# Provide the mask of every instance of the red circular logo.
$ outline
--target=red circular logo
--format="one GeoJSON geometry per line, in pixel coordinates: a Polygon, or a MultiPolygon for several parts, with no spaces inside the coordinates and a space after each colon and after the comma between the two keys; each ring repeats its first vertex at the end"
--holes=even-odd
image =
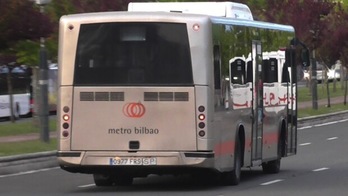
{"type": "Polygon", "coordinates": [[[134,118],[138,118],[142,117],[145,113],[145,106],[139,102],[140,103],[131,102],[133,103],[128,103],[123,106],[123,112],[125,116],[134,118]]]}

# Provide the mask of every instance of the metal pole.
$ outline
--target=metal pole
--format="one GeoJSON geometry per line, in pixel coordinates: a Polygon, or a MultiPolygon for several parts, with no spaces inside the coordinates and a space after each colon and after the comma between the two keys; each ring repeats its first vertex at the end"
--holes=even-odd
{"type": "MultiPolygon", "coordinates": [[[[42,37],[40,41],[40,50],[39,54],[40,58],[39,75],[40,100],[41,105],[39,107],[39,115],[41,139],[44,142],[48,143],[49,141],[49,125],[48,98],[48,69],[47,58],[47,54],[45,46],[45,39],[42,37]]],[[[43,6],[40,6],[40,10],[43,14],[43,6]]]]}
{"type": "Polygon", "coordinates": [[[316,68],[317,70],[315,55],[315,51],[313,48],[312,59],[312,76],[311,81],[312,87],[311,85],[312,89],[311,88],[312,92],[312,109],[317,110],[318,108],[318,103],[317,86],[317,75],[316,68]]]}

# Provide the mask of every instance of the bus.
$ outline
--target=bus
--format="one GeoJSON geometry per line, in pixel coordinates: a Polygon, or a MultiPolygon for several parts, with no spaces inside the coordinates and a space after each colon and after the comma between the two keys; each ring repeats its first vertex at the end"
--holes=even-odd
{"type": "MultiPolygon", "coordinates": [[[[13,97],[13,103],[12,107],[14,118],[18,118],[21,116],[25,116],[29,114],[31,110],[30,105],[30,77],[29,68],[18,66],[11,69],[11,77],[13,97]]],[[[8,83],[9,79],[8,76],[10,69],[6,66],[1,66],[0,69],[0,118],[7,118],[11,116],[11,110],[10,97],[8,89],[8,83]]]]}
{"type": "MultiPolygon", "coordinates": [[[[33,78],[33,69],[25,66],[18,66],[11,68],[11,77],[13,96],[13,103],[12,107],[14,118],[26,117],[30,117],[34,112],[34,103],[35,105],[33,90],[33,83],[39,81],[33,78]]],[[[0,118],[9,118],[11,115],[10,101],[10,97],[8,89],[8,74],[10,69],[6,66],[1,66],[0,69],[0,118]]],[[[57,87],[58,73],[57,64],[50,64],[48,71],[48,95],[49,111],[52,115],[56,112],[57,106],[57,93],[58,95],[57,87]]]]}
{"type": "Polygon", "coordinates": [[[240,181],[241,169],[261,166],[265,173],[279,173],[282,158],[297,154],[297,79],[296,74],[298,61],[297,48],[294,44],[295,30],[290,26],[250,20],[202,14],[159,11],[151,11],[129,11],[74,14],[60,17],[58,78],[59,94],[57,114],[58,134],[58,144],[57,157],[60,167],[67,172],[92,174],[96,186],[131,185],[135,177],[145,177],[151,174],[191,174],[195,176],[215,176],[222,184],[237,185],[240,181]]]}

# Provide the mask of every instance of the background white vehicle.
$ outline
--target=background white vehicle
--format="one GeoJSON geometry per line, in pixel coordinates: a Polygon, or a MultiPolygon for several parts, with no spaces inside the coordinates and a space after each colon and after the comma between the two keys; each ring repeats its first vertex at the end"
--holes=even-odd
{"type": "MultiPolygon", "coordinates": [[[[11,74],[11,79],[13,91],[13,103],[12,107],[14,112],[14,116],[17,118],[21,117],[30,116],[33,114],[34,110],[35,99],[33,89],[33,83],[34,81],[38,82],[38,79],[33,79],[32,69],[25,66],[17,66],[12,69],[11,74]]],[[[1,66],[0,69],[0,117],[11,117],[10,102],[10,98],[8,88],[8,80],[7,76],[9,70],[7,66],[1,66]]],[[[48,71],[48,89],[49,113],[56,113],[57,103],[57,90],[58,70],[57,64],[50,64],[48,71]]]]}
{"type": "MultiPolygon", "coordinates": [[[[326,80],[327,80],[330,82],[334,80],[334,79],[339,80],[340,80],[341,76],[341,65],[339,64],[335,64],[330,68],[329,68],[325,65],[322,63],[317,62],[316,67],[317,65],[316,73],[316,77],[318,82],[320,83],[326,80]]],[[[311,77],[311,67],[308,67],[307,70],[304,70],[304,75],[303,79],[305,80],[309,80],[311,77]]]]}
{"type": "Polygon", "coordinates": [[[341,66],[342,66],[340,61],[339,60],[331,67],[332,68],[328,70],[328,79],[331,80],[335,80],[333,79],[340,80],[341,78],[341,66]]]}
{"type": "Polygon", "coordinates": [[[18,118],[21,116],[25,116],[30,114],[31,110],[31,87],[30,85],[31,81],[30,76],[26,67],[22,66],[14,67],[11,71],[12,94],[13,96],[13,105],[11,106],[10,101],[10,97],[8,89],[8,78],[9,68],[6,66],[1,66],[0,69],[0,118],[7,117],[11,117],[11,108],[12,106],[14,118],[18,118]]]}

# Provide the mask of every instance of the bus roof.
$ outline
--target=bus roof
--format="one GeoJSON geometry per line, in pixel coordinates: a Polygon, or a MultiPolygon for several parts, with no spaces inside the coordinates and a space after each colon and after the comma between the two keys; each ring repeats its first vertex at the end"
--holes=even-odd
{"type": "Polygon", "coordinates": [[[234,18],[250,20],[254,20],[252,14],[248,6],[244,4],[232,2],[130,2],[128,5],[128,11],[153,11],[176,12],[197,14],[203,14],[205,15],[216,16],[234,18]]]}
{"type": "Polygon", "coordinates": [[[295,32],[295,30],[293,26],[280,24],[267,22],[261,21],[257,21],[239,20],[229,20],[225,18],[219,17],[211,17],[211,21],[216,24],[228,24],[232,25],[243,26],[268,29],[274,30],[278,30],[290,32],[295,32]]]}

